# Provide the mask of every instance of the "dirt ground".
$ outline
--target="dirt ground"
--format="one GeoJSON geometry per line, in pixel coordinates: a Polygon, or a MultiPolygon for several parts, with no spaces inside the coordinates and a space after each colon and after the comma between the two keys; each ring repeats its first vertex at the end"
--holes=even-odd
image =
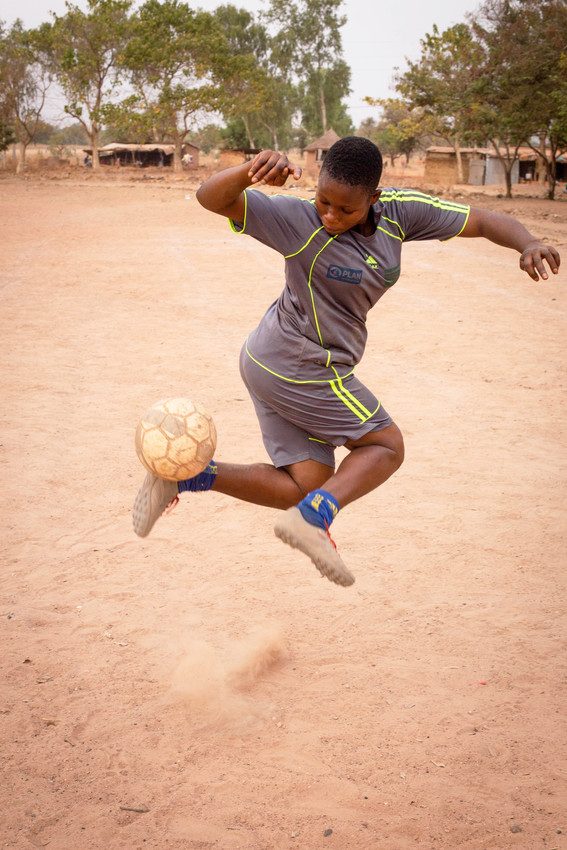
{"type": "MultiPolygon", "coordinates": [[[[565,719],[565,490],[564,365],[567,266],[559,277],[536,285],[519,271],[515,253],[477,240],[409,244],[405,249],[402,278],[370,315],[368,351],[357,373],[381,398],[406,435],[406,463],[386,485],[340,514],[333,535],[358,581],[350,590],[333,586],[272,535],[274,512],[210,493],[189,496],[142,542],[131,531],[130,505],[144,473],[134,453],[133,432],[139,416],[156,398],[185,395],[202,400],[213,413],[219,432],[218,460],[266,461],[253,409],[237,371],[240,344],[283,285],[281,258],[255,242],[232,235],[223,221],[198,207],[191,180],[0,179],[0,254],[2,357],[1,411],[2,517],[0,846],[17,850],[137,850],[143,848],[241,850],[410,850],[563,850],[567,847],[565,719]]],[[[567,253],[567,203],[489,198],[472,202],[510,211],[567,253]]]]}

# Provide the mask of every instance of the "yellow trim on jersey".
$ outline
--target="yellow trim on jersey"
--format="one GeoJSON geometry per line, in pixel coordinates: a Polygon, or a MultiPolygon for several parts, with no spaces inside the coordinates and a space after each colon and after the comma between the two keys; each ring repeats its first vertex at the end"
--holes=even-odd
{"type": "MultiPolygon", "coordinates": [[[[255,358],[251,353],[246,342],[245,346],[245,350],[250,359],[260,367],[274,376],[289,383],[302,385],[313,384],[329,384],[335,379],[318,379],[302,380],[292,379],[278,373],[266,366],[260,361],[255,358]]],[[[343,380],[351,376],[354,372],[354,367],[352,370],[339,378],[343,380]]]]}
{"type": "Polygon", "coordinates": [[[377,225],[376,229],[379,230],[389,236],[389,237],[401,242],[403,241],[401,237],[398,236],[391,233],[385,229],[377,225]]]}
{"type": "MultiPolygon", "coordinates": [[[[373,417],[381,407],[381,402],[379,402],[375,410],[371,412],[351,393],[344,387],[343,380],[349,377],[354,373],[354,369],[342,376],[339,375],[335,367],[331,366],[336,378],[328,380],[298,380],[289,378],[278,373],[264,365],[251,354],[246,341],[245,347],[246,355],[255,363],[270,374],[289,383],[301,385],[314,384],[329,384],[334,393],[341,402],[352,411],[360,421],[364,423],[373,417]]],[[[308,437],[317,442],[324,442],[314,438],[308,437]]]]}
{"type": "Polygon", "coordinates": [[[248,204],[246,188],[243,192],[244,196],[244,214],[242,226],[241,230],[237,229],[233,220],[234,219],[229,218],[229,224],[232,231],[237,234],[240,235],[244,234],[245,232],[247,217],[247,210],[248,204]]]}
{"type": "Polygon", "coordinates": [[[391,219],[384,215],[380,215],[382,216],[380,218],[390,222],[391,223],[397,226],[403,238],[405,239],[405,233],[402,228],[398,222],[392,219],[391,219]]]}
{"type": "Polygon", "coordinates": [[[374,411],[371,413],[369,418],[372,418],[378,411],[381,407],[381,403],[382,402],[378,401],[378,404],[374,411]]]}
{"type": "Polygon", "coordinates": [[[342,394],[337,386],[335,381],[330,381],[330,385],[333,391],[340,401],[350,409],[362,422],[366,421],[367,417],[351,403],[347,397],[342,394]]]}
{"type": "Polygon", "coordinates": [[[353,404],[357,406],[362,414],[367,418],[368,418],[372,415],[368,409],[348,390],[344,386],[341,378],[335,368],[336,367],[331,366],[331,368],[335,374],[337,380],[336,382],[339,389],[350,401],[353,404]]]}
{"type": "Polygon", "coordinates": [[[294,257],[301,253],[310,243],[315,236],[322,230],[324,229],[324,226],[321,226],[313,232],[303,246],[293,253],[288,255],[284,255],[284,259],[289,259],[294,257]]]}
{"type": "Polygon", "coordinates": [[[440,240],[445,242],[457,237],[457,236],[461,235],[467,224],[469,219],[471,208],[469,207],[465,216],[465,219],[463,224],[461,228],[457,233],[450,237],[444,240],[440,240]]]}
{"type": "Polygon", "coordinates": [[[416,190],[393,190],[389,192],[385,192],[380,195],[380,201],[384,203],[391,201],[424,203],[438,208],[458,212],[465,213],[471,208],[467,205],[459,204],[454,202],[443,200],[437,197],[427,195],[416,190]]]}
{"type": "Polygon", "coordinates": [[[324,347],[324,345],[321,333],[317,314],[312,286],[311,286],[313,270],[316,262],[319,256],[330,243],[337,238],[337,234],[328,239],[315,256],[312,262],[310,269],[307,283],[311,298],[315,322],[317,331],[321,346],[324,347]]]}
{"type": "Polygon", "coordinates": [[[312,441],[326,445],[330,445],[328,442],[317,438],[311,437],[313,436],[308,436],[308,440],[312,441]]]}

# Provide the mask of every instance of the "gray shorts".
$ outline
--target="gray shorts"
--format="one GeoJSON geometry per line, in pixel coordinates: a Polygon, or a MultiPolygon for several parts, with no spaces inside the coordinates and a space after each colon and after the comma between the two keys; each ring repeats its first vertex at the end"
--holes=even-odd
{"type": "Polygon", "coordinates": [[[382,429],[392,424],[392,420],[375,396],[353,375],[341,381],[300,384],[289,382],[275,376],[252,360],[243,346],[240,357],[240,371],[255,407],[267,452],[276,468],[305,460],[312,459],[334,468],[334,450],[349,440],[356,440],[369,432],[382,429]]]}

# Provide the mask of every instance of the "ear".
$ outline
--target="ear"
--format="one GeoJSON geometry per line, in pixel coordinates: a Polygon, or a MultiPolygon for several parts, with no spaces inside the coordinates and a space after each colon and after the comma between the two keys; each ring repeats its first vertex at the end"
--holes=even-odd
{"type": "Polygon", "coordinates": [[[382,190],[376,190],[376,192],[372,193],[371,197],[370,198],[370,204],[372,205],[376,203],[379,198],[381,194],[382,190]]]}

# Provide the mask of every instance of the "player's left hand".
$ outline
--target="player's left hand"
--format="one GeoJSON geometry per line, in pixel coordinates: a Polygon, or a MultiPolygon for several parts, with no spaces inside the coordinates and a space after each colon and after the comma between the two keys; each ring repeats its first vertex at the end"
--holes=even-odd
{"type": "Polygon", "coordinates": [[[534,281],[544,280],[548,280],[548,273],[545,264],[546,261],[552,273],[557,274],[559,270],[560,262],[560,255],[556,249],[539,241],[534,241],[527,246],[521,254],[519,262],[520,268],[526,272],[534,281]]]}

